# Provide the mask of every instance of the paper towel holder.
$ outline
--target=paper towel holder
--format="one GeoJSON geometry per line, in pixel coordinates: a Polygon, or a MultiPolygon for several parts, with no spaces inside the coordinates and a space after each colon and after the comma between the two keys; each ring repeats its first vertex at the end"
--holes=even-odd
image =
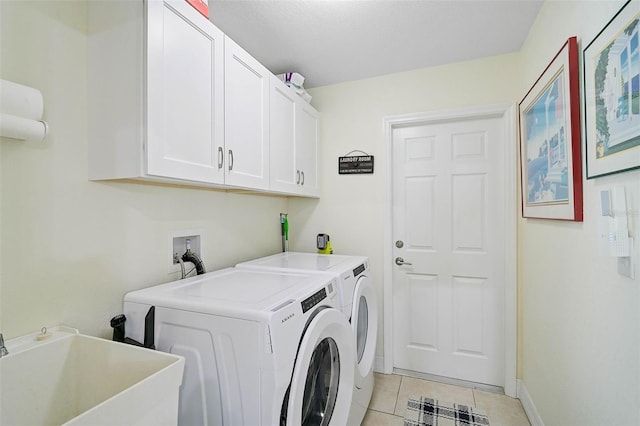
{"type": "Polygon", "coordinates": [[[0,78],[0,136],[13,139],[42,141],[49,132],[49,126],[47,122],[42,120],[44,109],[44,105],[42,93],[37,89],[6,80],[0,78]]]}

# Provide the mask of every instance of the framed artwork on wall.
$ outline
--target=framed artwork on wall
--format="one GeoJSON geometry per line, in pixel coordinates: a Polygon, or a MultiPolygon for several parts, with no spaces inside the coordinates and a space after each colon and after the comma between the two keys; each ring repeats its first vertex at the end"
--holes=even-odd
{"type": "Polygon", "coordinates": [[[576,37],[571,37],[564,44],[519,104],[521,180],[522,196],[522,216],[528,218],[551,219],[573,221],[583,221],[582,188],[582,170],[581,149],[578,50],[576,37]]]}
{"type": "Polygon", "coordinates": [[[628,1],[608,23],[583,51],[586,173],[588,179],[640,168],[640,56],[639,37],[640,1],[628,1]]]}

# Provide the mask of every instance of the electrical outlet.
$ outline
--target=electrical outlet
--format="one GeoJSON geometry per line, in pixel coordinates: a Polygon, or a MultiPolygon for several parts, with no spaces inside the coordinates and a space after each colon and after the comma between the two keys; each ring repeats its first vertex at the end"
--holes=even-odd
{"type": "Polygon", "coordinates": [[[633,262],[634,256],[633,245],[633,238],[629,238],[630,251],[628,257],[618,257],[618,273],[623,276],[627,277],[633,280],[635,279],[635,270],[633,262]]]}
{"type": "Polygon", "coordinates": [[[200,258],[204,258],[202,249],[203,247],[203,234],[202,230],[184,230],[180,231],[174,231],[169,233],[168,242],[168,248],[169,254],[168,263],[169,261],[168,270],[169,274],[180,272],[181,269],[179,263],[175,258],[176,256],[181,257],[186,251],[187,240],[190,240],[190,245],[191,251],[198,255],[200,258]]]}

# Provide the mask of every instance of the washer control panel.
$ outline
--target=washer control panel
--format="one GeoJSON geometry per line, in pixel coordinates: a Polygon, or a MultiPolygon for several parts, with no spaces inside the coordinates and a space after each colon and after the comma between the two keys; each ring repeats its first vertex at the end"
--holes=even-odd
{"type": "Polygon", "coordinates": [[[301,302],[303,314],[304,313],[311,309],[323,300],[327,298],[327,293],[326,288],[322,288],[322,289],[305,299],[301,302]]]}

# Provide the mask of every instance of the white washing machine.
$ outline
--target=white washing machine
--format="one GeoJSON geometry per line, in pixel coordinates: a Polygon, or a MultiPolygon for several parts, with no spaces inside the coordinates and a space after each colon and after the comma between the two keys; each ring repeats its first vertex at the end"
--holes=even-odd
{"type": "Polygon", "coordinates": [[[124,298],[127,336],[142,342],[145,317],[151,306],[155,306],[155,343],[156,349],[185,356],[185,373],[180,392],[179,425],[343,425],[347,423],[351,404],[354,378],[354,348],[350,325],[340,309],[335,275],[298,272],[279,272],[228,268],[222,270],[129,293],[124,298]]]}
{"type": "Polygon", "coordinates": [[[362,256],[328,255],[310,253],[285,252],[237,264],[237,268],[256,270],[289,271],[309,271],[319,273],[332,273],[337,278],[342,310],[351,323],[354,342],[356,363],[353,400],[348,425],[359,425],[364,417],[370,401],[374,386],[373,369],[377,337],[378,311],[376,295],[371,282],[371,275],[368,258],[362,256]]]}

